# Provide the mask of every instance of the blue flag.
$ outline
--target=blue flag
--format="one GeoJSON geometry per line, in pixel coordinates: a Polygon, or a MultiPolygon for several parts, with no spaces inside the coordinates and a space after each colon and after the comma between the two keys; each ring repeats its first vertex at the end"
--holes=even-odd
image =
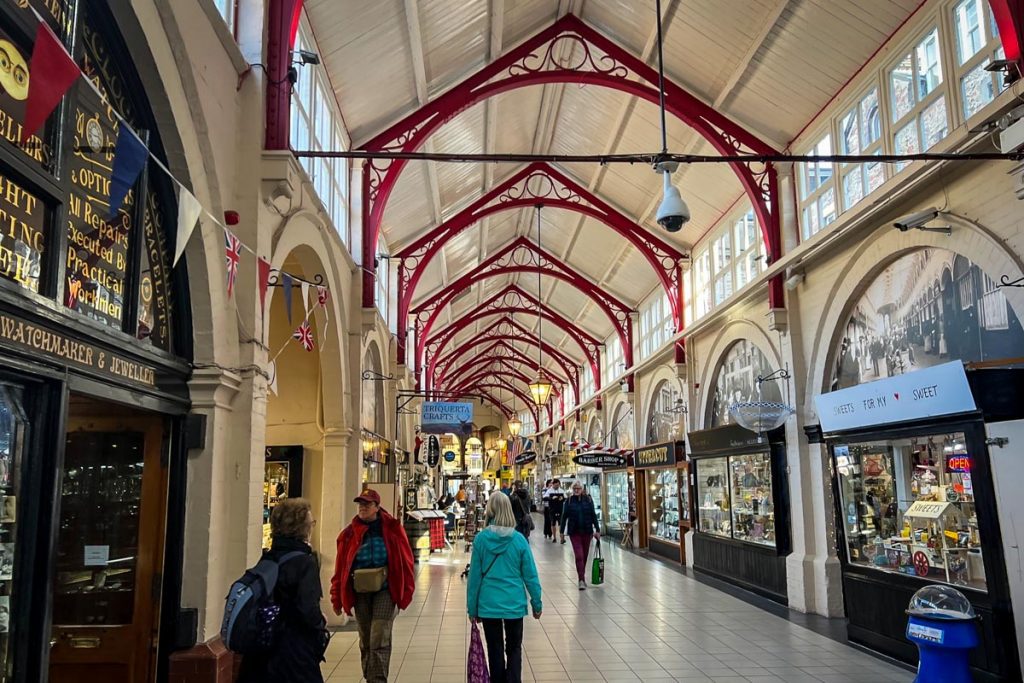
{"type": "Polygon", "coordinates": [[[148,158],[148,150],[141,140],[130,129],[122,120],[119,126],[118,136],[115,147],[112,174],[110,188],[110,205],[109,218],[113,220],[124,201],[130,189],[134,185],[148,158]]]}
{"type": "Polygon", "coordinates": [[[281,284],[283,289],[284,300],[288,321],[290,326],[292,319],[292,290],[293,280],[291,276],[285,272],[281,272],[280,275],[281,284]]]}

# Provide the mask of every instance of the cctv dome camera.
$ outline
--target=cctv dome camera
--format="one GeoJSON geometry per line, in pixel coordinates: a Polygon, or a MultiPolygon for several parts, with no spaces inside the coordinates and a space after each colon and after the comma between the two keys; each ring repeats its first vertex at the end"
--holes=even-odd
{"type": "Polygon", "coordinates": [[[657,210],[656,219],[659,225],[669,232],[678,232],[691,218],[690,210],[682,198],[678,189],[671,184],[669,172],[665,171],[663,175],[664,181],[664,192],[663,199],[657,210]]]}

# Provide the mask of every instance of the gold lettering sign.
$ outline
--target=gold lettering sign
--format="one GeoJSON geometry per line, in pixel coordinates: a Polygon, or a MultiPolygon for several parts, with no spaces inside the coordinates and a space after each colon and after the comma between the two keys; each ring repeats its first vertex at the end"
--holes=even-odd
{"type": "Polygon", "coordinates": [[[57,35],[62,37],[70,34],[72,27],[72,16],[68,0],[17,0],[19,6],[25,8],[31,5],[47,22],[54,30],[57,35]]]}
{"type": "Polygon", "coordinates": [[[638,449],[635,453],[635,466],[640,467],[647,467],[661,465],[670,465],[675,463],[675,453],[674,446],[664,445],[647,448],[638,449]]]}
{"type": "Polygon", "coordinates": [[[30,323],[8,314],[0,312],[0,342],[34,354],[41,354],[66,364],[75,366],[112,380],[119,380],[149,387],[156,387],[156,372],[153,368],[101,349],[85,342],[75,340],[43,327],[30,323]]]}
{"type": "Polygon", "coordinates": [[[0,29],[0,138],[19,150],[30,159],[48,172],[53,173],[55,156],[49,142],[51,138],[53,115],[38,135],[33,135],[26,143],[21,141],[22,129],[28,92],[31,79],[28,57],[31,53],[31,47],[12,40],[10,35],[0,29]]]}
{"type": "Polygon", "coordinates": [[[50,217],[50,209],[18,182],[5,175],[0,175],[0,277],[15,281],[21,286],[34,292],[38,292],[42,255],[45,249],[45,233],[50,217]]]}

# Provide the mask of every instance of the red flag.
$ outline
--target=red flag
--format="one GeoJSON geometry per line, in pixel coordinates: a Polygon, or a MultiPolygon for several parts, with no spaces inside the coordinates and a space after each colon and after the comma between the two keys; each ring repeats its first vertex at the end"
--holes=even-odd
{"type": "Polygon", "coordinates": [[[261,311],[265,310],[265,297],[268,289],[271,270],[271,266],[270,262],[258,256],[258,275],[259,297],[261,305],[261,311]]]}
{"type": "Polygon", "coordinates": [[[318,303],[321,307],[325,307],[327,302],[329,298],[329,291],[327,287],[321,286],[317,286],[317,299],[318,303]]]}
{"type": "Polygon", "coordinates": [[[40,22],[37,32],[30,64],[31,74],[26,102],[25,117],[21,133],[21,140],[24,144],[41,128],[69,88],[82,73],[52,30],[45,22],[40,22]]]}

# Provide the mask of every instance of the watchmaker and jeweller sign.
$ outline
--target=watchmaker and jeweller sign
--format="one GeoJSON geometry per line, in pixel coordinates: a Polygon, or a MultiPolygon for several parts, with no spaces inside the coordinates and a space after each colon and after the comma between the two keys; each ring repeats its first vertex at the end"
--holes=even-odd
{"type": "Polygon", "coordinates": [[[71,338],[49,329],[29,322],[4,312],[0,312],[0,344],[33,354],[45,357],[114,381],[127,382],[149,388],[156,387],[156,372],[154,368],[116,354],[92,344],[71,338]]]}

